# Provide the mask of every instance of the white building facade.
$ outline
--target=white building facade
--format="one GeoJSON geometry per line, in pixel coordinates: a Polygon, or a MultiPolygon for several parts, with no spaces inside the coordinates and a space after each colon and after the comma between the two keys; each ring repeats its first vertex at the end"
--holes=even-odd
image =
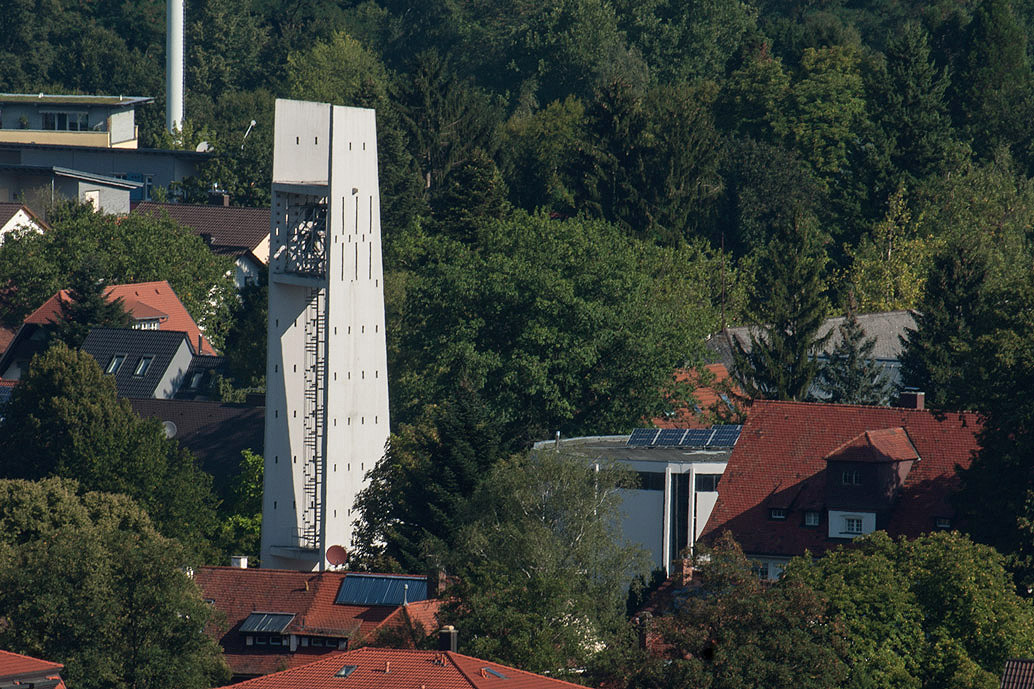
{"type": "Polygon", "coordinates": [[[328,566],[327,551],[333,546],[349,547],[353,530],[355,497],[365,485],[365,475],[383,454],[389,429],[375,111],[280,99],[276,102],[271,220],[264,491],[261,556],[263,567],[320,571],[328,566]]]}

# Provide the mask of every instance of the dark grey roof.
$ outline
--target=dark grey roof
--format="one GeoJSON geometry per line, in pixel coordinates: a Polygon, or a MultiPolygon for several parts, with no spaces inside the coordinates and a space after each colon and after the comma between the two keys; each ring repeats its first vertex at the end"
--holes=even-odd
{"type": "Polygon", "coordinates": [[[115,188],[131,190],[142,187],[143,183],[126,179],[122,179],[58,166],[49,166],[14,164],[0,164],[0,170],[22,174],[51,175],[93,182],[115,188]]]}
{"type": "MultiPolygon", "coordinates": [[[[902,347],[899,337],[904,336],[907,328],[915,329],[914,315],[909,311],[892,311],[857,315],[858,320],[867,337],[875,337],[876,344],[873,355],[875,359],[885,361],[896,361],[901,357],[902,347]]],[[[733,366],[729,339],[737,338],[747,352],[751,349],[751,334],[755,329],[749,326],[727,328],[708,337],[708,347],[718,355],[719,360],[732,370],[733,366]]],[[[844,322],[844,316],[827,319],[819,329],[819,337],[834,329],[834,334],[827,342],[820,355],[828,355],[840,340],[838,327],[844,322]]]]}
{"type": "Polygon", "coordinates": [[[335,604],[348,605],[388,605],[395,606],[410,602],[426,600],[428,596],[427,577],[374,574],[360,574],[348,573],[342,582],[335,600],[335,604]]]}
{"type": "Polygon", "coordinates": [[[184,375],[183,381],[175,395],[175,399],[184,400],[202,399],[207,394],[214,374],[225,363],[225,358],[220,356],[199,355],[201,356],[194,356],[184,375]],[[197,385],[193,384],[197,377],[197,385]]]}
{"type": "Polygon", "coordinates": [[[239,474],[241,451],[247,449],[262,455],[264,444],[264,407],[207,401],[150,399],[131,399],[130,403],[137,414],[144,418],[154,418],[174,425],[165,427],[176,432],[171,436],[197,457],[203,469],[213,477],[218,494],[225,495],[233,478],[239,474]]]}
{"type": "Polygon", "coordinates": [[[90,354],[96,359],[103,370],[107,371],[114,357],[119,356],[125,357],[114,376],[119,395],[128,398],[145,398],[152,397],[180,347],[186,345],[186,333],[173,331],[100,328],[95,328],[89,333],[82,346],[82,350],[90,354]],[[152,361],[143,375],[135,375],[141,359],[152,356],[152,361]]]}

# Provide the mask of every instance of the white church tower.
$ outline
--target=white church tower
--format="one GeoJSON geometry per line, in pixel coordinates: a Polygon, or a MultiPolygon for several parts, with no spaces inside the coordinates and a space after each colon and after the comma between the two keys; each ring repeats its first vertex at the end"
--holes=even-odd
{"type": "Polygon", "coordinates": [[[373,110],[287,100],[276,100],[271,216],[264,488],[261,557],[263,567],[308,570],[327,568],[329,548],[351,545],[354,498],[364,486],[364,476],[382,456],[389,429],[375,114],[373,110]]]}

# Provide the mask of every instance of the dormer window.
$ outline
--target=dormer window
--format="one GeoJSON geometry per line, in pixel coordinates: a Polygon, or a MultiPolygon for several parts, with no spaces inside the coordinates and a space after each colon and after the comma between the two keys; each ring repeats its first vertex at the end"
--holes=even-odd
{"type": "Polygon", "coordinates": [[[769,508],[769,518],[773,520],[785,520],[787,517],[787,510],[784,508],[769,508]]]}
{"type": "Polygon", "coordinates": [[[842,472],[842,485],[861,485],[862,481],[861,472],[857,470],[846,470],[842,472]]]}

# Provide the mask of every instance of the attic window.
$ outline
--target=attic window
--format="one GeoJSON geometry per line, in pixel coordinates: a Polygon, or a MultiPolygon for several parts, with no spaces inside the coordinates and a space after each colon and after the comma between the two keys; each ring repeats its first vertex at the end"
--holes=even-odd
{"type": "Polygon", "coordinates": [[[939,517],[935,519],[935,527],[938,529],[946,530],[951,528],[951,521],[949,518],[939,517]]]}
{"type": "Polygon", "coordinates": [[[820,521],[820,515],[818,511],[806,511],[804,515],[804,526],[810,527],[814,527],[819,525],[820,521]]]}
{"type": "Polygon", "coordinates": [[[773,520],[785,520],[787,517],[787,510],[783,508],[770,508],[769,513],[769,518],[773,520]]]}
{"type": "Polygon", "coordinates": [[[492,668],[486,666],[486,667],[481,668],[481,675],[486,678],[490,676],[495,677],[501,679],[508,679],[505,675],[498,671],[492,668]]]}
{"type": "Polygon", "coordinates": [[[843,471],[842,476],[842,485],[862,485],[861,472],[856,470],[851,470],[849,471],[843,471]]]}
{"type": "Polygon", "coordinates": [[[345,665],[333,676],[338,677],[345,678],[351,675],[359,667],[355,665],[345,665]]]}
{"type": "Polygon", "coordinates": [[[118,354],[113,355],[104,372],[108,374],[113,374],[117,373],[125,359],[127,355],[118,354]]]}
{"type": "Polygon", "coordinates": [[[153,360],[153,356],[146,356],[140,358],[134,371],[134,376],[144,376],[147,372],[153,360]]]}

